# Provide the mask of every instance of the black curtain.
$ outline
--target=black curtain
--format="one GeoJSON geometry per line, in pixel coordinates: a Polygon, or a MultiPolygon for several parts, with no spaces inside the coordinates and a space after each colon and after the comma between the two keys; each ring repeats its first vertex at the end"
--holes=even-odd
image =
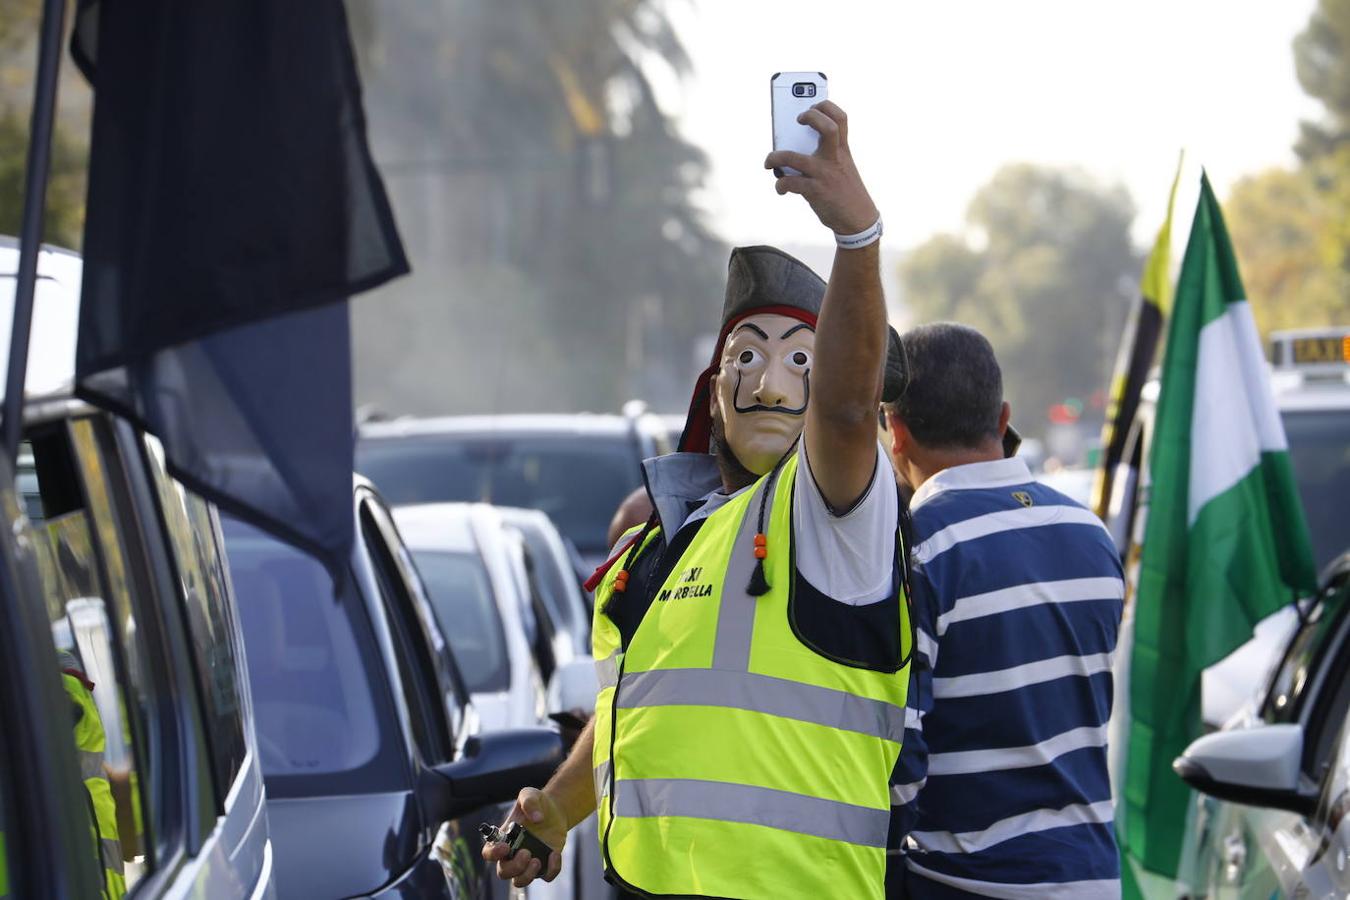
{"type": "Polygon", "coordinates": [[[386,195],[369,153],[360,88],[341,0],[136,0],[81,3],[71,51],[95,90],[77,365],[77,393],[95,404],[121,411],[163,440],[171,471],[219,505],[315,553],[341,572],[352,542],[351,475],[354,438],[347,297],[409,271],[386,195]]]}

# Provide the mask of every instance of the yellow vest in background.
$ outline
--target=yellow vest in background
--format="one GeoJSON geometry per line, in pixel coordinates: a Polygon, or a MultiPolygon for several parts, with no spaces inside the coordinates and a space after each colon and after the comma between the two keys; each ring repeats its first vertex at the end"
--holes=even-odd
{"type": "Polygon", "coordinates": [[[767,475],[708,517],[662,585],[625,653],[607,607],[627,600],[613,589],[623,562],[614,565],[596,589],[592,647],[601,679],[596,712],[594,762],[602,852],[607,871],[624,885],[648,894],[748,898],[821,897],[883,898],[885,853],[890,815],[889,780],[901,747],[912,641],[908,605],[901,586],[895,626],[900,632],[902,662],[897,672],[873,671],[830,660],[808,647],[795,635],[789,614],[794,581],[791,512],[798,457],[794,453],[774,479],[767,475]],[[771,490],[766,518],[768,592],[757,597],[748,594],[761,497],[771,490]]]}
{"type": "Polygon", "coordinates": [[[90,824],[96,827],[95,842],[99,849],[107,896],[115,900],[125,895],[126,887],[114,798],[103,766],[106,738],[101,719],[91,694],[78,679],[69,674],[62,674],[63,682],[67,694],[82,710],[82,716],[73,729],[82,780],[89,795],[96,822],[90,824]]]}

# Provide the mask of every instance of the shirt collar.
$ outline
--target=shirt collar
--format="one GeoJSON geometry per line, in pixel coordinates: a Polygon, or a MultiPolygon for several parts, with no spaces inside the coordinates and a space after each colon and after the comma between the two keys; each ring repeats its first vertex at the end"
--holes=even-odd
{"type": "Polygon", "coordinates": [[[666,533],[673,535],[687,520],[691,512],[690,507],[722,488],[721,476],[715,459],[711,454],[686,452],[669,454],[644,460],[643,467],[649,496],[666,533]]]}
{"type": "Polygon", "coordinates": [[[928,478],[915,492],[910,503],[910,509],[914,510],[933,497],[947,490],[996,488],[1025,484],[1033,480],[1025,461],[1020,456],[949,467],[928,478]]]}

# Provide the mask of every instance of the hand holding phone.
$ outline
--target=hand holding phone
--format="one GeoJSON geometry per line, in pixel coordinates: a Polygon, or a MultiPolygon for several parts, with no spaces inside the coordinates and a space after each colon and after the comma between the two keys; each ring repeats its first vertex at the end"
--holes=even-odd
{"type": "MultiPolygon", "coordinates": [[[[809,155],[815,152],[819,144],[819,133],[808,125],[798,122],[798,116],[814,105],[829,98],[827,77],[821,72],[778,72],[771,77],[771,108],[773,149],[791,151],[809,155]]],[[[789,167],[774,170],[776,175],[798,175],[798,171],[789,167]]]]}
{"type": "Polygon", "coordinates": [[[821,223],[833,231],[837,240],[862,243],[839,243],[845,249],[856,249],[873,245],[881,233],[880,216],[855,165],[849,143],[848,118],[844,110],[832,101],[820,99],[823,93],[823,76],[816,72],[814,77],[822,79],[814,93],[800,77],[803,73],[778,73],[772,83],[783,82],[786,99],[779,100],[782,92],[774,93],[775,143],[796,143],[799,149],[777,148],[766,156],[764,165],[778,176],[774,187],[778,194],[796,193],[803,196],[821,223]],[[800,109],[793,118],[788,113],[800,109]]]}

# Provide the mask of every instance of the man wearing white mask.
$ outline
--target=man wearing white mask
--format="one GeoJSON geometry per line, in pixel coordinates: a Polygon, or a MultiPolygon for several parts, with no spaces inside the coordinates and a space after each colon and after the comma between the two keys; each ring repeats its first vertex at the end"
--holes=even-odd
{"type": "MultiPolygon", "coordinates": [[[[510,817],[559,850],[569,829],[597,808],[607,877],[630,896],[883,896],[890,776],[900,750],[912,643],[898,539],[899,506],[889,464],[875,432],[888,334],[879,271],[880,218],[851,160],[844,111],[826,101],[800,117],[822,135],[816,154],[770,153],[765,168],[798,170],[775,183],[779,194],[800,193],[839,242],[829,285],[798,261],[771,247],[737,248],[731,256],[720,334],[713,360],[696,385],[679,453],[645,462],[652,518],[625,536],[591,581],[595,591],[594,646],[600,682],[596,716],[567,762],[543,790],[523,790],[510,817]]],[[[539,861],[495,843],[483,851],[517,885],[558,873],[560,853],[539,861]]]]}

